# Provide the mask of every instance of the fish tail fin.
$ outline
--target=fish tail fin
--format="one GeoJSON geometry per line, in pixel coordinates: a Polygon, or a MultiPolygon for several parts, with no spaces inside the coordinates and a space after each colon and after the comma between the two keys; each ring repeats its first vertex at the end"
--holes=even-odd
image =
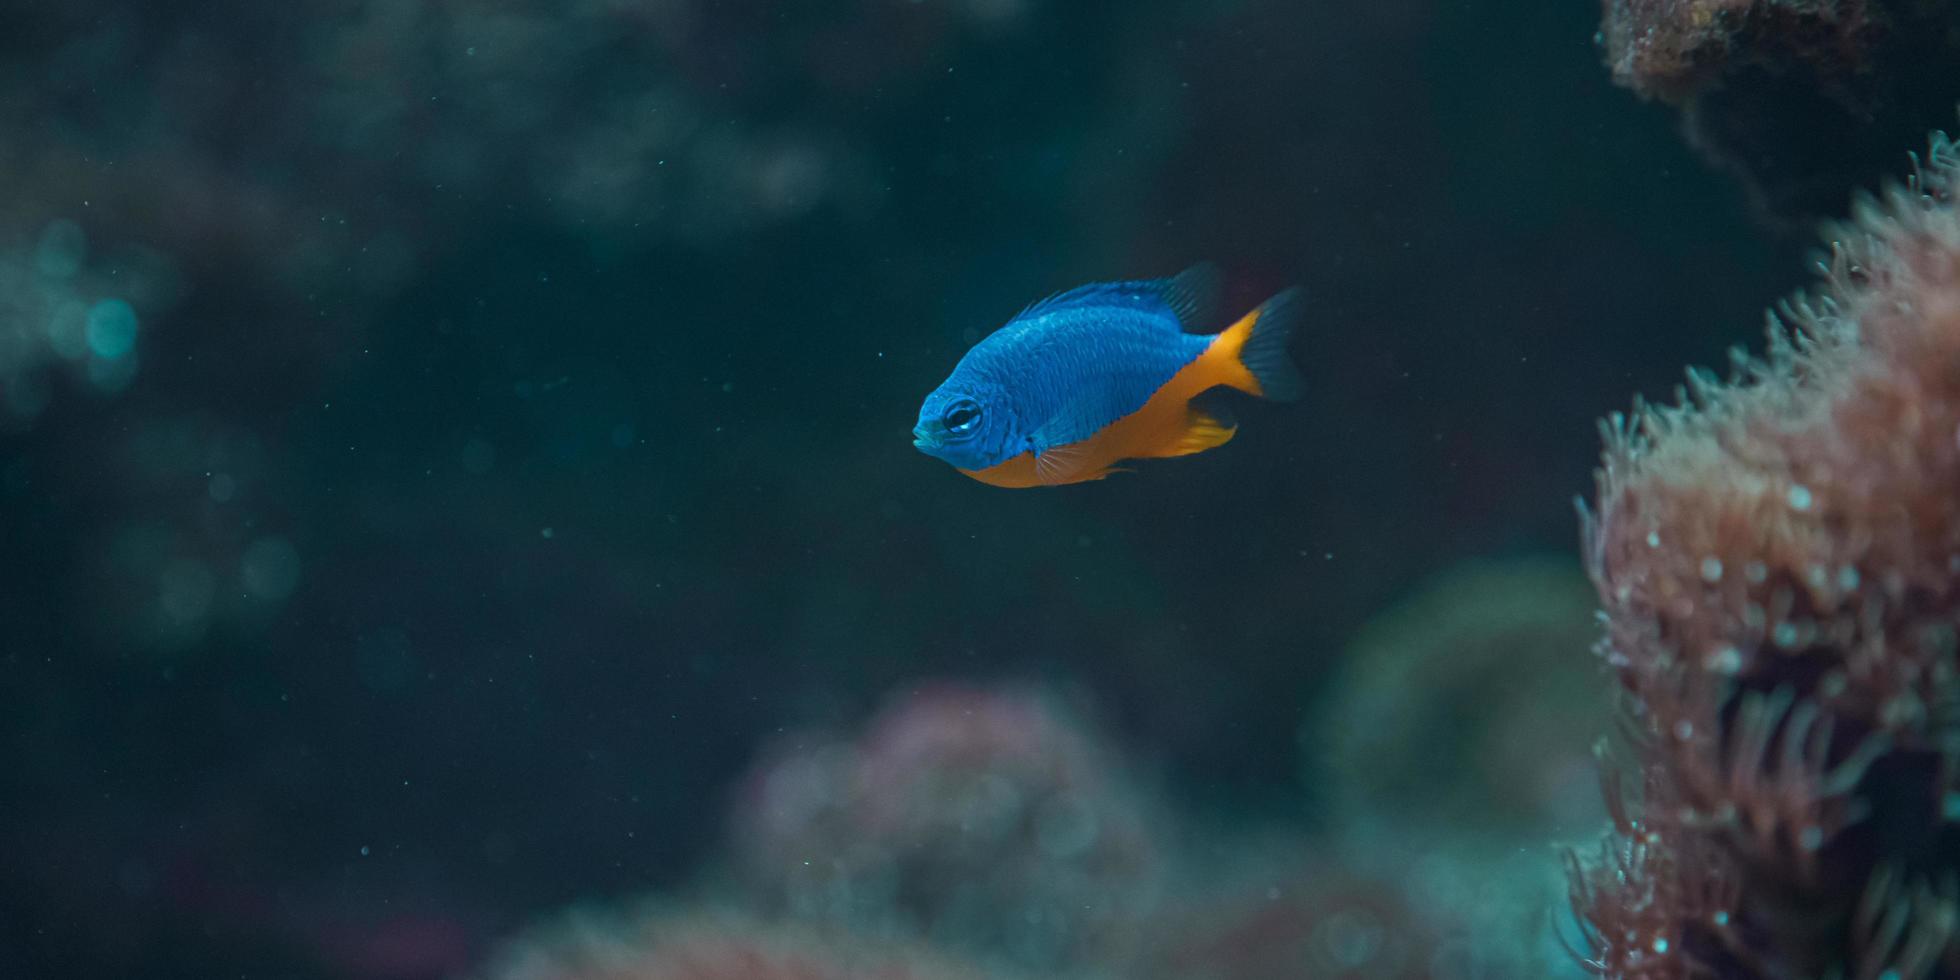
{"type": "Polygon", "coordinates": [[[1224,383],[1257,396],[1276,401],[1293,401],[1303,394],[1304,381],[1289,351],[1293,329],[1301,312],[1301,289],[1293,286],[1277,294],[1218,335],[1212,344],[1230,363],[1225,372],[1224,383]]]}

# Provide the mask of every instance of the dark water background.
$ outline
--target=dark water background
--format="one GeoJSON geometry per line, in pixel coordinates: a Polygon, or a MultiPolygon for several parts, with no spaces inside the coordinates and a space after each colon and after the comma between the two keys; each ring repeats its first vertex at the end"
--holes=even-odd
{"type": "MultiPolygon", "coordinates": [[[[683,894],[723,875],[744,776],[774,741],[813,727],[847,734],[924,686],[1032,687],[1075,706],[1179,818],[1185,854],[1252,831],[1315,845],[1347,833],[1342,770],[1315,746],[1367,627],[1463,562],[1544,559],[1578,579],[1572,497],[1589,491],[1598,417],[1759,336],[1762,306],[1801,282],[1803,240],[1774,233],[1677,137],[1675,115],[1610,85],[1588,3],[936,0],[570,2],[16,3],[0,8],[0,806],[0,977],[419,977],[480,968],[505,936],[572,903],[683,894]],[[1299,351],[1312,392],[1295,406],[1248,405],[1228,448],[1063,490],[1004,491],[966,480],[908,445],[913,412],[966,347],[1035,297],[1088,280],[1166,274],[1201,258],[1219,264],[1235,308],[1297,281],[1311,299],[1299,351]]],[[[1483,687],[1424,693],[1422,670],[1389,685],[1437,712],[1434,738],[1345,762],[1484,782],[1452,733],[1489,724],[1514,662],[1495,641],[1483,687]]],[[[1582,722],[1527,740],[1579,757],[1611,717],[1583,625],[1568,655],[1582,722]]],[[[1519,806],[1509,831],[1555,876],[1554,843],[1596,832],[1519,806]]],[[[1446,824],[1414,779],[1395,805],[1446,824]]]]}

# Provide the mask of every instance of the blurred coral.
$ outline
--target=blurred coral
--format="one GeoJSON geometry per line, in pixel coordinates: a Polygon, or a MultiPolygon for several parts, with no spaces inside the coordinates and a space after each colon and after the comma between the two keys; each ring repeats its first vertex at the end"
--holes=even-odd
{"type": "Polygon", "coordinates": [[[480,972],[488,980],[979,980],[996,975],[917,947],[764,922],[730,912],[674,911],[657,905],[618,915],[579,913],[515,939],[480,972]]]}
{"type": "Polygon", "coordinates": [[[1330,835],[1343,855],[1368,856],[1348,869],[1397,883],[1402,899],[1437,938],[1438,955],[1493,975],[1545,975],[1564,959],[1550,923],[1562,896],[1560,877],[1544,861],[1544,843],[1596,825],[1599,816],[1593,760],[1585,748],[1600,731],[1596,668],[1571,652],[1585,647],[1595,632],[1595,602],[1584,578],[1568,557],[1528,557],[1467,562],[1422,584],[1412,596],[1380,612],[1357,634],[1300,733],[1309,783],[1325,794],[1330,835]]]}
{"type": "Polygon", "coordinates": [[[1924,131],[1933,119],[1944,116],[1960,93],[1949,71],[1960,51],[1960,16],[1950,6],[1918,0],[1602,0],[1601,42],[1615,81],[1633,91],[1683,108],[1688,137],[1716,163],[1739,173],[1761,209],[1770,216],[1802,219],[1838,212],[1845,188],[1867,183],[1888,165],[1899,141],[1924,131]]]}
{"type": "Polygon", "coordinates": [[[1064,969],[1122,960],[1132,952],[1161,891],[1161,841],[1149,801],[1131,783],[1119,758],[1050,696],[1030,691],[940,686],[915,690],[893,701],[855,741],[796,738],[754,770],[735,815],[737,863],[768,905],[786,909],[800,919],[919,934],[949,947],[990,955],[1029,969],[1064,969]]]}
{"type": "Polygon", "coordinates": [[[1331,855],[1283,842],[1242,842],[1223,853],[1211,855],[1201,881],[1177,891],[1182,897],[1159,917],[1150,948],[1135,974],[1138,980],[1297,980],[1301,978],[1412,978],[1475,974],[1469,971],[1432,970],[1433,958],[1462,952],[1440,947],[1436,925],[1411,903],[1396,879],[1359,873],[1331,855]]]}
{"type": "Polygon", "coordinates": [[[1608,976],[1955,976],[1960,964],[1956,943],[1955,724],[1960,723],[1955,621],[1960,612],[1960,251],[1960,154],[1943,134],[1910,184],[1858,205],[1853,223],[1837,227],[1822,289],[1784,304],[1793,332],[1772,316],[1767,360],[1739,358],[1738,380],[1725,385],[1694,371],[1682,404],[1613,418],[1585,542],[1609,629],[1602,649],[1629,696],[1640,800],[1621,801],[1617,782],[1608,781],[1618,828],[1600,861],[1574,872],[1574,896],[1595,968],[1608,976]]]}
{"type": "Polygon", "coordinates": [[[1594,632],[1594,601],[1583,577],[1565,556],[1467,562],[1423,584],[1415,595],[1379,613],[1356,634],[1300,736],[1314,784],[1326,787],[1341,825],[1366,826],[1386,822],[1532,842],[1597,819],[1590,755],[1583,750],[1598,730],[1594,670],[1569,654],[1588,643],[1594,632]]]}

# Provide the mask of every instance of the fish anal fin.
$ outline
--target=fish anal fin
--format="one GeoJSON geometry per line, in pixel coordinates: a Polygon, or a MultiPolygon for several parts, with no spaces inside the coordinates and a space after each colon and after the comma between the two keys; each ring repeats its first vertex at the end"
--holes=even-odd
{"type": "Polygon", "coordinates": [[[1162,457],[1173,457],[1198,453],[1224,444],[1232,439],[1236,432],[1237,425],[1195,407],[1188,407],[1183,424],[1154,455],[1162,457]]]}

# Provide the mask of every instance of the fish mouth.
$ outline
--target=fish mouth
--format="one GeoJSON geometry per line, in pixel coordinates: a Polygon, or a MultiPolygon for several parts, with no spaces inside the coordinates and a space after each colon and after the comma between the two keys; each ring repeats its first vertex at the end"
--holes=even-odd
{"type": "Polygon", "coordinates": [[[913,441],[914,447],[923,450],[928,450],[937,446],[937,440],[923,428],[915,428],[912,433],[914,437],[913,441]]]}

